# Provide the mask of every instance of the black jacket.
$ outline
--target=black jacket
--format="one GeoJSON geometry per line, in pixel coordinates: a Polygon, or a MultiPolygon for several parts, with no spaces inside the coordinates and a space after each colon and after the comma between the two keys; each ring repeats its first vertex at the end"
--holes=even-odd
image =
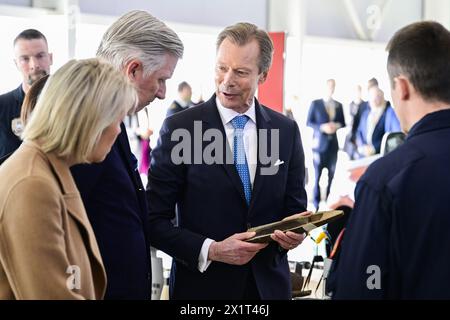
{"type": "Polygon", "coordinates": [[[22,84],[16,89],[0,96],[0,158],[15,151],[20,145],[22,141],[12,130],[13,120],[19,118],[20,118],[21,107],[24,99],[25,94],[22,88],[22,84]]]}

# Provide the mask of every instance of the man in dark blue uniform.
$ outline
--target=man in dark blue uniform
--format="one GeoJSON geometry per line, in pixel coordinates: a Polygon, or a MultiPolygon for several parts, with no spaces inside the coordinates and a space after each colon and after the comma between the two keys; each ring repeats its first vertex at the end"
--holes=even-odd
{"type": "Polygon", "coordinates": [[[448,145],[450,138],[450,40],[450,32],[436,22],[418,22],[405,27],[397,32],[388,45],[388,71],[391,82],[393,103],[403,131],[408,135],[403,145],[371,165],[357,185],[355,209],[349,220],[341,252],[332,276],[335,280],[333,297],[337,299],[450,299],[450,265],[450,215],[448,211],[450,204],[450,149],[448,145]]]}
{"type": "MultiPolygon", "coordinates": [[[[104,263],[108,281],[105,299],[151,299],[151,270],[150,249],[148,233],[148,212],[145,192],[137,168],[137,161],[131,151],[124,123],[122,130],[110,152],[103,163],[73,167],[72,172],[94,231],[104,263]]],[[[109,61],[126,75],[136,88],[139,96],[139,102],[136,112],[141,110],[156,98],[165,99],[166,82],[172,75],[178,60],[183,55],[183,45],[178,36],[162,22],[144,11],[131,11],[120,18],[107,30],[102,39],[97,55],[109,61]]]]}
{"type": "Polygon", "coordinates": [[[0,96],[0,158],[1,158],[13,152],[20,146],[21,142],[20,135],[22,131],[22,124],[20,120],[20,113],[25,94],[36,80],[49,73],[52,62],[52,54],[48,52],[48,45],[45,36],[37,30],[33,29],[28,29],[23,31],[15,38],[14,43],[15,64],[22,75],[23,79],[21,84],[18,88],[0,96]]]}
{"type": "Polygon", "coordinates": [[[171,105],[169,107],[166,114],[166,118],[172,115],[181,111],[183,111],[194,105],[192,101],[191,102],[192,94],[192,88],[185,80],[178,85],[178,90],[179,98],[173,101],[171,105]]]}

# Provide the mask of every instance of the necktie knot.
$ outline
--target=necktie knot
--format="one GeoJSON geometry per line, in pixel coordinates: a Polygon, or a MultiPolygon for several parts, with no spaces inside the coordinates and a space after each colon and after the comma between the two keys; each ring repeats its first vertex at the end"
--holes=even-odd
{"type": "Polygon", "coordinates": [[[244,129],[245,126],[249,119],[250,118],[246,115],[241,115],[234,117],[231,121],[231,123],[234,129],[244,129]]]}

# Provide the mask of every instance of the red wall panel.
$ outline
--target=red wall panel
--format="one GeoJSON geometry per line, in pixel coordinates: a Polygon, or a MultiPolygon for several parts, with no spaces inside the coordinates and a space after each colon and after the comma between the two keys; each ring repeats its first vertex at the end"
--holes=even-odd
{"type": "Polygon", "coordinates": [[[274,52],[272,64],[268,74],[267,80],[263,84],[259,86],[258,97],[259,102],[279,112],[283,112],[284,75],[284,63],[285,41],[285,32],[270,32],[269,35],[271,36],[274,46],[274,52]]]}

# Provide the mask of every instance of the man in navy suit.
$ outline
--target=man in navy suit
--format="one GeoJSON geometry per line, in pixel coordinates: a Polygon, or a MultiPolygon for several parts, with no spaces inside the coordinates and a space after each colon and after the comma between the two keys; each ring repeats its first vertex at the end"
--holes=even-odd
{"type": "Polygon", "coordinates": [[[339,147],[336,132],[339,128],[345,127],[345,122],[342,104],[332,98],[335,90],[335,79],[327,79],[327,90],[325,98],[312,101],[310,108],[307,121],[307,125],[313,128],[313,162],[315,170],[315,180],[313,202],[316,209],[318,209],[321,197],[319,182],[323,169],[328,168],[328,183],[326,195],[328,197],[336,166],[337,158],[337,154],[339,147]]]}
{"type": "Polygon", "coordinates": [[[349,220],[335,272],[334,298],[339,299],[450,299],[449,285],[450,281],[450,234],[447,229],[450,224],[449,206],[450,170],[450,81],[450,32],[437,22],[417,22],[402,28],[393,36],[388,45],[388,71],[391,82],[392,100],[402,128],[408,134],[405,143],[371,165],[357,184],[355,208],[349,220]]]}
{"type": "Polygon", "coordinates": [[[390,132],[396,132],[400,131],[400,124],[394,111],[389,102],[385,101],[383,91],[378,87],[371,87],[369,90],[369,96],[368,107],[362,113],[356,133],[357,158],[365,157],[380,153],[382,139],[385,133],[390,132]]]}
{"type": "Polygon", "coordinates": [[[305,211],[307,202],[304,186],[305,171],[303,151],[299,132],[296,122],[260,104],[255,97],[257,86],[265,81],[271,62],[273,47],[272,41],[266,32],[249,23],[239,23],[223,30],[218,36],[215,74],[216,92],[206,103],[167,118],[163,124],[157,146],[153,152],[147,192],[150,215],[150,237],[152,246],[162,250],[174,258],[170,278],[170,295],[172,299],[291,299],[291,282],[286,251],[298,247],[305,235],[276,230],[269,245],[245,242],[255,232],[245,232],[249,228],[276,221],[305,211]],[[178,225],[172,225],[176,205],[178,209],[178,225]]]}
{"type": "MultiPolygon", "coordinates": [[[[108,280],[105,299],[150,299],[151,289],[151,271],[150,248],[148,236],[148,211],[144,188],[137,170],[137,161],[130,149],[125,127],[122,122],[121,132],[106,159],[101,164],[84,165],[73,167],[72,173],[83,200],[90,221],[94,230],[105,267],[108,280]]],[[[165,81],[171,77],[178,60],[183,55],[183,45],[177,35],[162,22],[144,11],[131,11],[118,19],[104,34],[96,55],[109,61],[125,74],[137,89],[139,100],[136,113],[156,98],[165,99],[165,81]]]]}

